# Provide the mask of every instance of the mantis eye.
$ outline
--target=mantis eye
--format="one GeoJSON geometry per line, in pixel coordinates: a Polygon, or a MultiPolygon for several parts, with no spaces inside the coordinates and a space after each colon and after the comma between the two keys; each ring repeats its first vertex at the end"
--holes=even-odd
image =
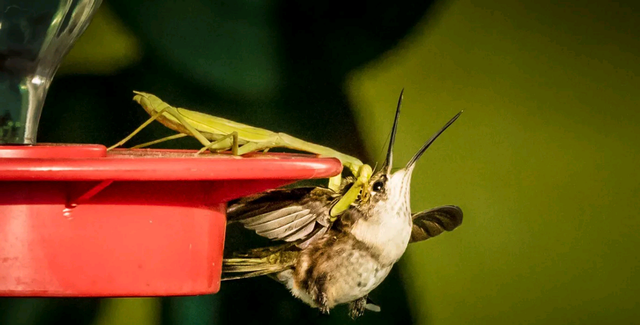
{"type": "Polygon", "coordinates": [[[384,182],[379,180],[379,181],[374,182],[372,186],[372,190],[376,192],[383,192],[384,188],[384,182]]]}

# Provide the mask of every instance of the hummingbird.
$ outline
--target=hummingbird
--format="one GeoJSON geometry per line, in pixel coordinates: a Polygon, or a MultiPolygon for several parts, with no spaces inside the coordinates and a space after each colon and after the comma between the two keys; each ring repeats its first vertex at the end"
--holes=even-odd
{"type": "Polygon", "coordinates": [[[229,280],[263,276],[268,276],[283,284],[297,298],[326,314],[336,305],[348,303],[350,316],[355,319],[363,314],[366,308],[375,312],[381,309],[368,299],[368,294],[382,282],[404,253],[409,243],[419,242],[436,236],[445,231],[452,231],[462,223],[463,215],[461,208],[454,205],[446,205],[412,214],[410,208],[410,186],[412,174],[417,162],[433,142],[460,116],[462,110],[450,120],[424,144],[402,169],[392,172],[393,150],[403,96],[401,91],[396,110],[385,161],[380,170],[373,174],[368,183],[363,187],[357,200],[336,219],[330,216],[330,210],[353,183],[353,179],[347,177],[338,191],[322,187],[281,188],[246,197],[230,202],[227,209],[228,222],[241,224],[259,235],[280,243],[266,247],[251,249],[223,260],[223,280],[229,280]]]}

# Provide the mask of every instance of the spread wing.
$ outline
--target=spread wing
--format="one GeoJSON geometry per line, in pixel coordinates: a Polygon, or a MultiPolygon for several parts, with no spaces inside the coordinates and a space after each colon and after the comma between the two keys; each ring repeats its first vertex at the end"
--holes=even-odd
{"type": "Polygon", "coordinates": [[[329,212],[331,208],[340,197],[337,193],[329,189],[317,187],[303,187],[291,189],[277,189],[240,199],[230,203],[227,209],[227,215],[229,223],[240,222],[248,229],[254,230],[257,234],[272,240],[281,240],[287,242],[296,242],[299,247],[303,248],[324,234],[331,225],[329,212]]]}
{"type": "Polygon", "coordinates": [[[410,241],[411,243],[425,240],[437,236],[445,231],[451,231],[461,225],[463,218],[463,213],[460,207],[452,205],[446,205],[428,210],[416,213],[413,216],[413,226],[410,241]]]}

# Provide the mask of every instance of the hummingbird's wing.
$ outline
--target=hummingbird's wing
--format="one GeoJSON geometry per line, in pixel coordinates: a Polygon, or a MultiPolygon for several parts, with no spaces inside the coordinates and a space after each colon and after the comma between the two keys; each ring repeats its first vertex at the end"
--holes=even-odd
{"type": "Polygon", "coordinates": [[[318,187],[303,187],[291,189],[277,189],[240,199],[229,204],[227,210],[228,223],[240,222],[248,229],[254,230],[257,234],[272,240],[281,240],[287,242],[297,242],[299,247],[303,248],[326,232],[331,225],[329,211],[339,198],[338,194],[330,189],[318,187]]]}
{"type": "Polygon", "coordinates": [[[446,230],[447,231],[451,231],[461,225],[463,218],[463,212],[458,206],[450,205],[444,205],[446,206],[437,207],[429,210],[423,211],[413,214],[413,225],[411,234],[410,243],[421,241],[437,236],[446,230]]]}

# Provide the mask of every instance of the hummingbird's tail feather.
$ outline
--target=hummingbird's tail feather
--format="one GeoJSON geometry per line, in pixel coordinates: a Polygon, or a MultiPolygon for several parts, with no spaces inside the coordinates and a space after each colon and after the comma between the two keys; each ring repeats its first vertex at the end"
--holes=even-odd
{"type": "Polygon", "coordinates": [[[261,259],[254,259],[250,262],[241,260],[249,260],[251,259],[233,258],[223,260],[224,265],[222,271],[222,280],[224,281],[251,278],[281,272],[290,267],[281,265],[271,265],[267,264],[261,259]]]}
{"type": "Polygon", "coordinates": [[[235,257],[223,259],[222,280],[233,280],[267,275],[277,273],[293,267],[299,251],[292,244],[286,244],[278,246],[254,249],[248,251],[243,253],[236,254],[235,257]]]}

